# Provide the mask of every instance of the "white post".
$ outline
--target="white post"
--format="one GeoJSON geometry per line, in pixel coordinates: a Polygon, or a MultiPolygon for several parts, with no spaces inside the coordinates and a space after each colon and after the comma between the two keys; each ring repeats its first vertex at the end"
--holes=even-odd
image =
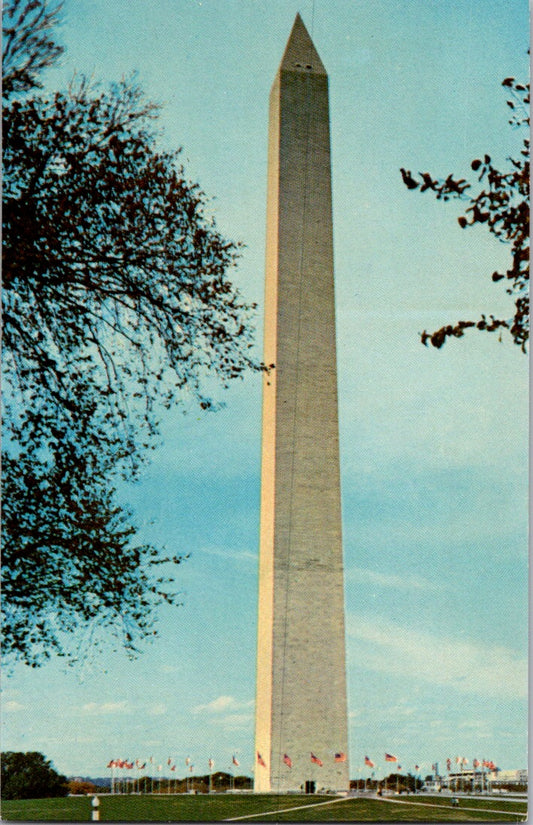
{"type": "Polygon", "coordinates": [[[100,801],[97,796],[93,796],[92,801],[92,818],[91,816],[92,821],[100,821],[100,816],[99,809],[100,801]]]}

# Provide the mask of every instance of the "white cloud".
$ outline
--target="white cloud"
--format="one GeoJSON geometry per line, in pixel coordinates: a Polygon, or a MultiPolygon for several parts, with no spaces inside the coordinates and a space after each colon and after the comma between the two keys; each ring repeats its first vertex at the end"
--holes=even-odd
{"type": "Polygon", "coordinates": [[[222,695],[208,703],[196,706],[193,710],[194,713],[210,714],[209,723],[222,727],[233,729],[249,728],[253,720],[253,714],[254,700],[244,701],[238,700],[232,696],[226,695],[222,695]]]}
{"type": "Polygon", "coordinates": [[[126,701],[122,701],[120,702],[105,702],[101,704],[94,702],[85,703],[82,707],[82,712],[93,715],[120,713],[127,713],[131,711],[126,701]]]}
{"type": "Polygon", "coordinates": [[[364,568],[356,567],[351,567],[346,570],[345,577],[348,582],[352,581],[373,584],[383,587],[419,590],[427,591],[440,589],[441,585],[437,585],[422,577],[407,575],[401,575],[387,574],[364,568]]]}
{"type": "Polygon", "coordinates": [[[454,688],[463,693],[474,693],[481,697],[522,698],[527,696],[527,659],[514,650],[499,646],[463,640],[439,634],[433,634],[378,619],[374,621],[352,614],[347,617],[347,629],[355,657],[370,670],[387,673],[393,676],[405,676],[446,687],[454,688]]]}
{"type": "Polygon", "coordinates": [[[26,706],[15,700],[10,700],[2,703],[2,708],[3,712],[16,712],[21,711],[26,709],[26,706]]]}
{"type": "Polygon", "coordinates": [[[221,718],[216,720],[217,723],[231,728],[245,728],[249,729],[251,723],[253,719],[253,714],[251,713],[233,713],[227,714],[221,718]]]}
{"type": "Polygon", "coordinates": [[[258,559],[258,554],[247,550],[237,550],[229,548],[217,547],[204,548],[201,551],[202,554],[215,556],[233,560],[234,561],[252,561],[256,563],[258,559]]]}
{"type": "Polygon", "coordinates": [[[206,711],[216,713],[227,709],[235,705],[236,701],[233,697],[222,695],[208,703],[199,705],[193,708],[193,712],[197,713],[206,711]]]}
{"type": "Polygon", "coordinates": [[[253,704],[253,700],[244,702],[238,700],[231,696],[222,695],[206,704],[197,705],[193,710],[194,713],[200,713],[205,712],[217,714],[226,711],[239,711],[251,707],[253,704]]]}
{"type": "Polygon", "coordinates": [[[167,711],[167,706],[162,703],[156,703],[148,708],[148,713],[153,716],[164,715],[167,711]]]}

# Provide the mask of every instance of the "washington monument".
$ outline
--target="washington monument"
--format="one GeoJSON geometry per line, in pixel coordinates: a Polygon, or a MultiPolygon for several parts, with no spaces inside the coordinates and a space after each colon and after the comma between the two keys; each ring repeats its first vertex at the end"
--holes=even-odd
{"type": "Polygon", "coordinates": [[[265,296],[265,362],[276,366],[263,382],[263,413],[255,782],[255,791],[318,790],[345,790],[349,788],[343,574],[339,456],[328,85],[328,76],[301,18],[297,16],[271,91],[269,125],[266,279],[265,296]]]}

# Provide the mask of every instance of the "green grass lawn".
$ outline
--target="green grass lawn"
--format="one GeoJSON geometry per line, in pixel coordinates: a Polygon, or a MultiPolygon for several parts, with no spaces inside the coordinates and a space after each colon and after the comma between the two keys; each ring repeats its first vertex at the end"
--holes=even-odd
{"type": "MultiPolygon", "coordinates": [[[[330,796],[270,795],[246,795],[214,794],[209,796],[145,796],[121,795],[100,797],[100,822],[182,821],[191,822],[221,821],[228,818],[252,815],[242,823],[258,821],[271,822],[313,822],[342,821],[363,822],[367,821],[382,822],[418,821],[431,822],[450,821],[454,822],[469,821],[525,821],[527,803],[508,800],[461,799],[459,808],[452,808],[449,797],[404,797],[395,803],[366,798],[335,799],[330,796]],[[506,811],[503,815],[492,811],[506,811]]],[[[61,799],[6,801],[2,803],[2,821],[91,821],[91,797],[69,797],[61,799]]]]}

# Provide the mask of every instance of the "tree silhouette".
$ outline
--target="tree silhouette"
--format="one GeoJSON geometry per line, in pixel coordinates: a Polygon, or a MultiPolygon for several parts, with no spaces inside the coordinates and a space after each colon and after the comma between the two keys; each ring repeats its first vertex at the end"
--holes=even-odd
{"type": "Polygon", "coordinates": [[[42,754],[38,752],[14,752],[9,751],[1,753],[1,795],[3,799],[30,799],[66,796],[69,790],[66,777],[58,774],[50,761],[42,754]]]}
{"type": "Polygon", "coordinates": [[[119,81],[105,91],[78,77],[65,92],[39,95],[40,75],[62,52],[53,35],[60,7],[49,8],[45,0],[10,0],[4,8],[4,193],[3,228],[4,397],[5,401],[3,595],[5,653],[35,667],[53,653],[75,659],[81,628],[93,644],[95,629],[104,627],[133,654],[137,640],[153,633],[156,606],[175,599],[172,566],[180,562],[184,553],[161,554],[153,546],[137,545],[130,512],[116,502],[117,479],[135,480],[148,451],[156,444],[159,411],[185,398],[208,410],[218,407],[203,389],[210,373],[224,386],[250,369],[263,369],[251,358],[253,305],[246,302],[227,278],[239,255],[239,245],[223,238],[206,212],[206,195],[186,178],[176,152],[158,152],[154,130],[158,112],[133,79],[119,81]]]}
{"type": "MultiPolygon", "coordinates": [[[[529,188],[530,184],[529,139],[525,136],[522,150],[517,158],[508,158],[511,167],[505,171],[499,170],[493,163],[489,155],[473,160],[471,167],[477,174],[477,181],[480,185],[476,194],[471,194],[472,186],[465,178],[457,179],[451,174],[445,179],[436,179],[426,172],[413,176],[409,170],[400,169],[403,181],[408,189],[433,192],[438,200],[447,201],[452,198],[457,198],[468,203],[464,214],[457,219],[462,229],[479,224],[484,225],[498,240],[511,246],[511,266],[506,272],[492,272],[492,282],[505,281],[507,293],[515,299],[515,312],[513,318],[497,318],[492,314],[488,319],[483,314],[478,321],[468,320],[446,325],[432,333],[425,331],[421,334],[422,343],[440,348],[449,336],[461,337],[468,327],[490,332],[508,330],[514,342],[525,352],[529,333],[529,188]]],[[[512,113],[509,123],[513,128],[529,128],[529,87],[508,76],[502,83],[511,97],[506,101],[512,113]]]]}

